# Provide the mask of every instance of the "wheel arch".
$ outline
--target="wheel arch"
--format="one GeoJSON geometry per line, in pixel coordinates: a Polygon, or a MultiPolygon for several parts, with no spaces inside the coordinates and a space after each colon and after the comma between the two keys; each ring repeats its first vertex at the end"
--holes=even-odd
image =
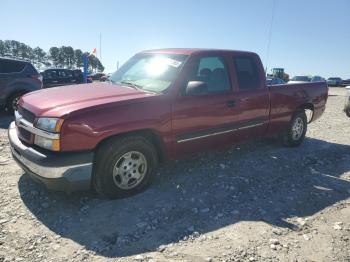
{"type": "Polygon", "coordinates": [[[152,129],[148,128],[149,129],[142,129],[129,131],[109,136],[101,140],[96,146],[94,150],[96,152],[102,145],[107,143],[111,140],[122,137],[133,136],[140,136],[145,138],[151,143],[154,145],[157,153],[157,157],[160,162],[163,162],[166,158],[166,152],[164,142],[161,136],[157,130],[152,129]]]}
{"type": "Polygon", "coordinates": [[[31,92],[27,90],[22,88],[20,89],[16,89],[10,92],[8,92],[8,94],[6,96],[5,100],[8,101],[8,99],[9,99],[14,96],[14,95],[19,94],[23,95],[29,92],[31,92]]]}
{"type": "Polygon", "coordinates": [[[17,89],[10,92],[6,95],[6,96],[4,100],[4,105],[6,109],[7,107],[7,110],[9,110],[8,106],[10,106],[9,103],[13,102],[11,101],[14,97],[18,95],[22,96],[29,92],[30,92],[30,91],[23,89],[17,89]]]}
{"type": "Polygon", "coordinates": [[[296,108],[295,113],[300,111],[304,111],[307,117],[307,122],[310,123],[313,121],[314,113],[314,105],[311,103],[305,103],[303,104],[302,104],[296,108]]]}

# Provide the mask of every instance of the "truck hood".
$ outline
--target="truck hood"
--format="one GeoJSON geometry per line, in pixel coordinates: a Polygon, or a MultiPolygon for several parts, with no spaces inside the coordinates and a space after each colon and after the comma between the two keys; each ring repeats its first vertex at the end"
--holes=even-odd
{"type": "Polygon", "coordinates": [[[149,96],[154,96],[155,94],[145,92],[129,87],[107,83],[93,83],[89,84],[84,84],[64,86],[45,89],[37,91],[24,95],[19,102],[20,106],[32,112],[37,116],[57,117],[61,117],[74,111],[96,106],[103,104],[113,103],[128,100],[132,100],[149,96]]]}

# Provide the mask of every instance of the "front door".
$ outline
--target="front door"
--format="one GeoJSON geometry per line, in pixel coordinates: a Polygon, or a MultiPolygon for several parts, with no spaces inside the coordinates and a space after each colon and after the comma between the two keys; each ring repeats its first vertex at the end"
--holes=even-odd
{"type": "Polygon", "coordinates": [[[203,56],[192,58],[191,67],[188,71],[182,94],[177,97],[174,102],[173,107],[172,125],[175,142],[175,148],[177,155],[195,152],[233,142],[234,138],[234,132],[232,131],[237,123],[238,115],[235,98],[232,88],[226,58],[220,55],[212,55],[208,56],[203,56]],[[202,91],[193,94],[189,94],[185,92],[186,85],[191,82],[203,82],[205,87],[202,91]]]}

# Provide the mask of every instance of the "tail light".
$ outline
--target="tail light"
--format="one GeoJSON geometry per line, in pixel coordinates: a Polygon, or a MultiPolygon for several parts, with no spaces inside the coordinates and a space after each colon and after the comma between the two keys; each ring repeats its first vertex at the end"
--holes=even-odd
{"type": "Polygon", "coordinates": [[[30,78],[36,80],[38,80],[42,82],[43,78],[41,74],[36,74],[38,75],[30,75],[30,78]]]}

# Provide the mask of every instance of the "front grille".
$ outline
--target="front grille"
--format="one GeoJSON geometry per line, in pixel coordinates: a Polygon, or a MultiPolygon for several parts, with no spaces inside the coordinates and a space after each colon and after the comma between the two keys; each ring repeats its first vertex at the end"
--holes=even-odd
{"type": "Polygon", "coordinates": [[[19,114],[26,120],[30,122],[31,123],[33,123],[35,119],[35,114],[24,108],[20,106],[19,105],[18,110],[19,114]]]}
{"type": "MultiPolygon", "coordinates": [[[[34,135],[30,132],[20,126],[17,126],[18,136],[21,141],[30,144],[34,143],[33,142],[34,135]]],[[[22,118],[27,121],[31,123],[33,123],[36,117],[35,114],[24,108],[20,106],[18,106],[18,112],[20,116],[20,118],[22,118]]]]}
{"type": "Polygon", "coordinates": [[[32,138],[32,134],[28,131],[20,127],[18,129],[20,138],[24,139],[26,142],[30,142],[32,138]]]}

